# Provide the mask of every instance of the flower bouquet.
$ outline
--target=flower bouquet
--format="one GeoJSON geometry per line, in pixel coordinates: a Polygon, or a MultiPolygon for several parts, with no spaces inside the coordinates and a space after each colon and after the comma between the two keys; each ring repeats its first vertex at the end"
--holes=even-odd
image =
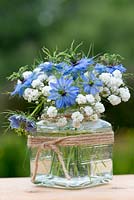
{"type": "Polygon", "coordinates": [[[14,72],[9,78],[9,80],[18,82],[10,96],[18,95],[29,103],[28,113],[20,113],[16,112],[9,117],[10,127],[19,135],[24,135],[28,136],[28,146],[31,151],[31,178],[33,183],[44,186],[66,188],[82,188],[107,183],[112,179],[112,146],[114,138],[111,124],[105,121],[100,119],[105,110],[104,102],[106,101],[115,106],[122,102],[127,102],[130,97],[130,92],[124,80],[126,69],[122,64],[122,57],[119,55],[104,53],[106,54],[90,57],[85,55],[82,51],[78,52],[79,44],[76,48],[73,43],[70,48],[61,53],[56,50],[53,54],[47,49],[43,47],[44,59],[30,67],[21,67],[17,73],[14,72]]]}

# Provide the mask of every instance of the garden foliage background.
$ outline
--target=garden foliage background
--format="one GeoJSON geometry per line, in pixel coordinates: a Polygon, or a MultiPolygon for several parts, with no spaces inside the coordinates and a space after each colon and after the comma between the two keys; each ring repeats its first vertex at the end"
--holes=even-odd
{"type": "MultiPolygon", "coordinates": [[[[1,129],[0,142],[0,177],[29,176],[29,155],[26,148],[26,139],[21,137],[15,136],[11,131],[7,134],[3,134],[7,123],[6,115],[2,113],[9,109],[20,109],[24,110],[26,105],[25,102],[18,98],[10,98],[5,93],[12,90],[13,86],[6,79],[12,72],[17,70],[21,66],[33,63],[35,58],[40,57],[40,51],[43,45],[52,50],[57,45],[60,50],[63,50],[69,46],[74,39],[79,43],[83,41],[83,49],[86,53],[91,43],[94,44],[94,54],[106,52],[117,53],[125,57],[124,63],[127,68],[129,73],[134,73],[134,1],[130,0],[46,0],[11,0],[0,0],[0,92],[0,113],[1,111],[0,120],[1,129]]],[[[134,119],[133,115],[134,107],[134,90],[131,91],[132,97],[128,103],[122,103],[121,105],[113,107],[111,105],[107,105],[106,120],[111,122],[115,131],[114,162],[114,174],[134,173],[134,119]]],[[[128,83],[132,88],[134,85],[134,79],[128,79],[128,83]]]]}

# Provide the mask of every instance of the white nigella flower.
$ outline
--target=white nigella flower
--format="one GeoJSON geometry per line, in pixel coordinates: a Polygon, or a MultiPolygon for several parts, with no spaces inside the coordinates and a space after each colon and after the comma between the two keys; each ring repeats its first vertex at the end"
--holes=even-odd
{"type": "Polygon", "coordinates": [[[79,120],[73,120],[72,124],[74,128],[80,128],[81,124],[79,120]]]}
{"type": "Polygon", "coordinates": [[[122,74],[119,70],[115,70],[113,73],[113,75],[116,79],[117,78],[121,79],[122,78],[122,74]]]}
{"type": "Polygon", "coordinates": [[[85,96],[81,94],[78,94],[77,99],[76,97],[76,102],[79,104],[85,104],[87,101],[85,96]]]}
{"type": "Polygon", "coordinates": [[[91,94],[87,94],[89,95],[86,95],[87,102],[91,104],[92,106],[95,102],[95,99],[93,95],[91,94]]]}
{"type": "Polygon", "coordinates": [[[29,78],[32,73],[32,71],[25,71],[25,73],[24,71],[22,75],[25,80],[29,78]]]}
{"type": "Polygon", "coordinates": [[[47,111],[47,115],[51,118],[53,118],[57,116],[57,112],[58,112],[56,108],[57,107],[51,106],[50,106],[47,111]]]}
{"type": "Polygon", "coordinates": [[[87,116],[91,116],[93,114],[93,110],[92,107],[88,106],[87,105],[84,109],[85,112],[87,116]]]}
{"type": "Polygon", "coordinates": [[[40,93],[37,89],[27,88],[26,88],[23,95],[24,99],[28,101],[29,102],[33,101],[37,101],[40,95],[40,93]]]}
{"type": "Polygon", "coordinates": [[[103,113],[105,110],[105,108],[103,104],[99,102],[96,103],[94,108],[97,113],[103,113]]]}
{"type": "Polygon", "coordinates": [[[108,98],[108,99],[112,105],[117,105],[121,103],[121,98],[115,95],[110,95],[108,98]]]}
{"type": "Polygon", "coordinates": [[[36,88],[40,89],[45,85],[38,79],[34,80],[33,80],[31,85],[32,85],[33,88],[36,88]]]}
{"type": "Polygon", "coordinates": [[[47,74],[43,73],[39,75],[38,78],[41,82],[45,81],[48,77],[47,74]]]}
{"type": "Polygon", "coordinates": [[[94,114],[90,116],[90,120],[93,121],[97,121],[98,119],[98,115],[96,114],[94,114]]]}
{"type": "Polygon", "coordinates": [[[110,90],[106,87],[104,87],[102,93],[101,93],[103,97],[106,97],[110,95],[110,90]]]}
{"type": "Polygon", "coordinates": [[[62,127],[64,127],[67,123],[67,119],[65,117],[61,117],[63,118],[58,119],[57,126],[62,127]]]}
{"type": "Polygon", "coordinates": [[[51,88],[50,86],[44,86],[42,89],[42,94],[45,96],[49,96],[51,88]]]}
{"type": "Polygon", "coordinates": [[[81,122],[84,118],[83,113],[82,115],[79,111],[75,111],[77,112],[72,113],[71,118],[75,121],[80,121],[81,122]]]}
{"type": "Polygon", "coordinates": [[[103,74],[99,75],[99,79],[104,83],[107,85],[108,84],[110,79],[112,76],[110,73],[101,73],[103,74]]]}
{"type": "Polygon", "coordinates": [[[128,88],[126,87],[124,88],[119,88],[119,93],[122,100],[122,101],[127,102],[128,101],[130,97],[130,93],[128,88]]]}

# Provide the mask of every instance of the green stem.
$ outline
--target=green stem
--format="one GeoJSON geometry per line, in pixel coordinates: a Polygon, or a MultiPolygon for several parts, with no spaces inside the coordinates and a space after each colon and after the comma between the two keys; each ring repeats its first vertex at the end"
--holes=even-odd
{"type": "Polygon", "coordinates": [[[32,117],[39,111],[40,111],[41,108],[44,103],[44,100],[40,102],[30,115],[30,117],[32,117]]]}

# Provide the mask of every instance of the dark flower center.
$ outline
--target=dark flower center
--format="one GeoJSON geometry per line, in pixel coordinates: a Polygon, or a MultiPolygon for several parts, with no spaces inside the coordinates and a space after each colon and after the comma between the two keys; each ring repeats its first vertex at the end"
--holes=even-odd
{"type": "Polygon", "coordinates": [[[94,84],[93,81],[90,81],[89,84],[91,86],[95,85],[94,84]]]}
{"type": "Polygon", "coordinates": [[[66,94],[66,91],[62,90],[58,92],[60,93],[59,94],[62,96],[66,96],[67,92],[66,94]]]}

